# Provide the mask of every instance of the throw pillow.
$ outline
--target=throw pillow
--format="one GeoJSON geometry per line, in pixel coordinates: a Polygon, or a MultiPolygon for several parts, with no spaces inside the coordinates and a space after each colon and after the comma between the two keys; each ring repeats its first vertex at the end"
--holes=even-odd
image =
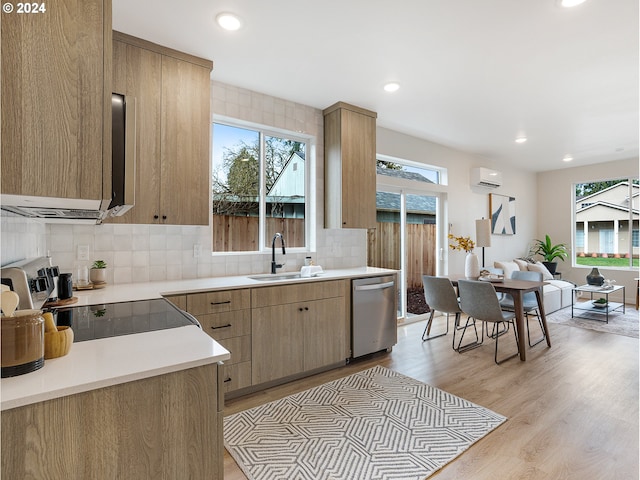
{"type": "Polygon", "coordinates": [[[494,267],[502,269],[505,278],[511,278],[512,272],[520,270],[518,264],[513,261],[494,261],[494,267]]]}
{"type": "Polygon", "coordinates": [[[553,280],[553,276],[545,266],[541,262],[537,262],[534,264],[529,264],[528,266],[528,270],[542,273],[543,277],[543,280],[553,280]]]}
{"type": "Polygon", "coordinates": [[[513,260],[518,266],[520,271],[527,271],[529,263],[527,261],[518,258],[513,260]]]}

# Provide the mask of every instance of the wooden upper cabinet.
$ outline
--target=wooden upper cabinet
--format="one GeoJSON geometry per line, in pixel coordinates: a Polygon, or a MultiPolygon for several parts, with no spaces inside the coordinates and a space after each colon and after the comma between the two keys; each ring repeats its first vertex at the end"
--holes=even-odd
{"type": "Polygon", "coordinates": [[[209,201],[211,185],[210,176],[210,134],[211,130],[210,107],[210,68],[206,69],[194,64],[169,57],[164,57],[162,66],[163,92],[162,96],[161,177],[161,194],[160,210],[166,218],[164,222],[173,224],[208,225],[210,208],[209,201]]]}
{"type": "Polygon", "coordinates": [[[210,135],[211,128],[210,111],[210,76],[212,62],[157,45],[147,41],[114,31],[113,53],[114,57],[113,75],[114,91],[136,98],[136,183],[135,206],[123,216],[107,219],[111,223],[209,225],[209,207],[210,135]]]}
{"type": "Polygon", "coordinates": [[[3,14],[1,33],[1,102],[2,108],[1,193],[78,199],[111,200],[111,0],[58,0],[46,4],[46,13],[32,14],[3,14]]]}
{"type": "Polygon", "coordinates": [[[341,102],[334,105],[324,110],[325,187],[325,228],[376,228],[376,113],[341,102]]]}

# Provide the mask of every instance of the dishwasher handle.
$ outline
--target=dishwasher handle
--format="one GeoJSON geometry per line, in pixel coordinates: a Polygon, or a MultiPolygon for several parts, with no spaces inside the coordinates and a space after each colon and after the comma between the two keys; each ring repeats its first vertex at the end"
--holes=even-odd
{"type": "Polygon", "coordinates": [[[393,287],[395,285],[395,281],[391,281],[385,283],[375,284],[363,285],[355,286],[354,289],[356,291],[377,290],[380,290],[393,287]]]}

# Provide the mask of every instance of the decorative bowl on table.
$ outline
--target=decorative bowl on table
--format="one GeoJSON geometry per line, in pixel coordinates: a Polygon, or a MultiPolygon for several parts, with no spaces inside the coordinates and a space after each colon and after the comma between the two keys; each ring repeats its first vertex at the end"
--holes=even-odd
{"type": "Polygon", "coordinates": [[[600,298],[600,299],[592,301],[592,305],[596,308],[605,308],[608,306],[608,302],[606,299],[602,298],[600,298]]]}
{"type": "Polygon", "coordinates": [[[496,283],[503,282],[504,280],[504,275],[498,274],[493,274],[489,273],[483,275],[482,273],[478,280],[496,283]]]}

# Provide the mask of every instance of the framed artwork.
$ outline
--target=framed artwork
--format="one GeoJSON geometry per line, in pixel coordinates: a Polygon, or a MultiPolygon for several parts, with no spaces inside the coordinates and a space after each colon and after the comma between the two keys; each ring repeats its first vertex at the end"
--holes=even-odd
{"type": "Polygon", "coordinates": [[[515,197],[496,194],[489,194],[490,196],[491,233],[498,235],[512,235],[516,233],[516,220],[515,197]]]}

